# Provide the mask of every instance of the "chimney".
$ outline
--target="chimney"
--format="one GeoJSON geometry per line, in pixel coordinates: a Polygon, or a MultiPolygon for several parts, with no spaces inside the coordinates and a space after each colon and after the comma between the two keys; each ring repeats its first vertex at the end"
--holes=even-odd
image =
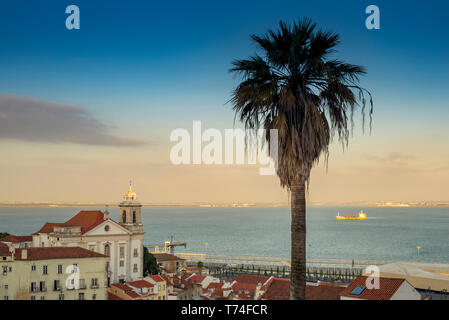
{"type": "Polygon", "coordinates": [[[27,260],[27,249],[22,249],[21,252],[21,259],[23,260],[27,260]]]}

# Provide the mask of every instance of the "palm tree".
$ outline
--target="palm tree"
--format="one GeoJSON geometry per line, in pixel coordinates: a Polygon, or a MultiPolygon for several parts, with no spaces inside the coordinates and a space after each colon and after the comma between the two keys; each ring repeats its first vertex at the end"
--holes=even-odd
{"type": "Polygon", "coordinates": [[[263,36],[251,35],[262,55],[257,54],[247,59],[234,61],[230,72],[239,75],[242,80],[233,91],[231,101],[236,115],[244,124],[246,129],[267,129],[265,139],[269,147],[271,143],[269,129],[278,130],[278,154],[277,173],[282,187],[286,187],[291,195],[291,299],[305,299],[306,238],[306,202],[305,195],[312,167],[323,157],[327,165],[330,141],[336,135],[343,148],[347,147],[350,131],[353,127],[352,114],[357,107],[361,107],[364,128],[366,96],[370,98],[370,128],[373,106],[371,94],[365,89],[359,86],[359,76],[366,73],[363,67],[346,63],[329,57],[339,42],[338,34],[318,29],[310,19],[304,18],[290,25],[280,21],[278,30],[270,30],[263,36]]]}

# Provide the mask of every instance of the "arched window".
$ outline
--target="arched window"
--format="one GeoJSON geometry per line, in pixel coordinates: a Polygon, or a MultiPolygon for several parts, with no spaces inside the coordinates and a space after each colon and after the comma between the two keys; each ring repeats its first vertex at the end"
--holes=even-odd
{"type": "Polygon", "coordinates": [[[109,244],[105,244],[104,249],[104,253],[105,255],[110,256],[110,248],[109,244]]]}
{"type": "Polygon", "coordinates": [[[136,222],[136,211],[133,211],[133,215],[132,220],[133,218],[133,224],[137,223],[136,222]]]}
{"type": "Polygon", "coordinates": [[[126,211],[124,210],[122,214],[122,222],[125,223],[126,223],[126,211]]]}

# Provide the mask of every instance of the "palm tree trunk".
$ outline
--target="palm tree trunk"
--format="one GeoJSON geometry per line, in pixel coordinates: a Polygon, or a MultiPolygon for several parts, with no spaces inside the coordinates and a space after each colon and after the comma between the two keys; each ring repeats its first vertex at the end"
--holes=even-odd
{"type": "Polygon", "coordinates": [[[290,187],[291,195],[291,273],[290,300],[305,300],[306,274],[306,218],[305,183],[301,183],[290,187]]]}

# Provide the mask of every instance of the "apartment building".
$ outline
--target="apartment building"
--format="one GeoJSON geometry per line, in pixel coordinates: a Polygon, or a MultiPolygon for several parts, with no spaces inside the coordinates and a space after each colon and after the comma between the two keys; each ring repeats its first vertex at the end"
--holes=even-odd
{"type": "Polygon", "coordinates": [[[19,248],[0,242],[0,300],[107,300],[107,264],[109,260],[108,256],[78,247],[19,248]]]}

